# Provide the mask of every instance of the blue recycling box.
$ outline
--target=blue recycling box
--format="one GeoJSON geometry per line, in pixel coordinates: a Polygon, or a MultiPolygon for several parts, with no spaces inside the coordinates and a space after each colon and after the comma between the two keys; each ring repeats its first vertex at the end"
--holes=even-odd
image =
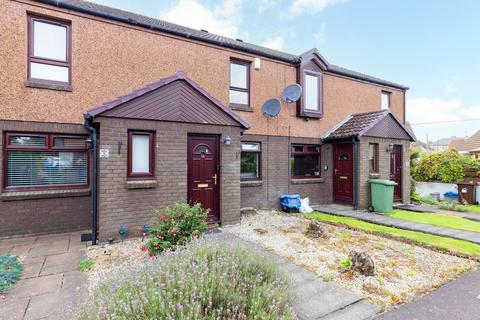
{"type": "Polygon", "coordinates": [[[301,205],[300,200],[300,195],[298,194],[285,194],[280,196],[280,203],[283,211],[290,213],[296,212],[300,212],[299,211],[301,205]]]}

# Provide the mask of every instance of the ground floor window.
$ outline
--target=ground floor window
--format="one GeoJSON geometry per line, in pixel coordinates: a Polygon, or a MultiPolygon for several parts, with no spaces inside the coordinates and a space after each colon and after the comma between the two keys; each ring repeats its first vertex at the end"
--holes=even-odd
{"type": "Polygon", "coordinates": [[[88,170],[89,166],[87,146],[86,145],[87,136],[67,136],[47,134],[30,134],[8,133],[5,136],[4,154],[6,161],[4,171],[5,178],[4,183],[5,188],[9,189],[22,188],[36,188],[70,186],[88,186],[88,170]]]}
{"type": "Polygon", "coordinates": [[[150,177],[154,176],[154,161],[155,157],[154,146],[154,132],[133,131],[129,131],[128,140],[128,177],[150,177]]]}
{"type": "Polygon", "coordinates": [[[260,162],[261,148],[261,144],[257,142],[242,142],[241,147],[242,152],[241,153],[241,180],[258,180],[261,178],[260,173],[260,162]]]}
{"type": "Polygon", "coordinates": [[[307,145],[293,144],[291,151],[291,158],[290,162],[291,170],[291,176],[294,178],[311,178],[320,177],[320,145],[307,145]]]}
{"type": "Polygon", "coordinates": [[[379,147],[378,143],[369,143],[369,152],[368,156],[369,166],[369,172],[372,173],[377,173],[379,172],[378,163],[379,151],[379,147]]]}

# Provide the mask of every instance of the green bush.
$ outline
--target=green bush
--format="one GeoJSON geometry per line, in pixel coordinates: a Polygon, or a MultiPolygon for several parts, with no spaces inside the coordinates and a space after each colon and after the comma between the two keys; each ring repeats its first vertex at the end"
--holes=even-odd
{"type": "Polygon", "coordinates": [[[338,268],[340,271],[344,271],[348,269],[352,266],[352,261],[350,257],[348,257],[340,261],[338,268]]]}
{"type": "Polygon", "coordinates": [[[466,212],[468,209],[468,207],[464,205],[456,203],[440,202],[437,207],[442,210],[447,210],[461,212],[466,212]]]}
{"type": "Polygon", "coordinates": [[[77,268],[78,271],[85,272],[91,270],[91,269],[93,266],[93,261],[86,259],[84,259],[79,262],[79,266],[77,268]]]}
{"type": "Polygon", "coordinates": [[[414,191],[415,192],[411,192],[410,200],[411,199],[413,201],[422,202],[422,198],[419,194],[414,191]]]}
{"type": "Polygon", "coordinates": [[[464,171],[467,168],[475,168],[480,169],[480,161],[472,159],[471,157],[463,156],[453,149],[449,149],[440,152],[424,153],[416,165],[413,174],[413,178],[417,181],[439,181],[447,183],[454,183],[463,180],[465,176],[464,171]]]}
{"type": "Polygon", "coordinates": [[[149,233],[151,238],[141,250],[146,251],[152,256],[169,249],[174,249],[179,245],[184,245],[194,238],[198,236],[207,229],[207,224],[206,220],[208,215],[208,210],[203,210],[198,203],[192,206],[186,203],[177,203],[170,207],[167,207],[163,213],[156,211],[156,220],[150,228],[149,233]]]}
{"type": "Polygon", "coordinates": [[[18,281],[23,270],[23,266],[18,260],[18,256],[0,256],[0,293],[6,291],[10,286],[18,281]]]}
{"type": "Polygon", "coordinates": [[[283,276],[279,274],[275,266],[263,257],[241,248],[215,244],[202,240],[196,240],[187,246],[176,251],[165,253],[146,264],[130,266],[112,274],[93,291],[93,296],[77,315],[77,319],[177,319],[188,320],[219,319],[292,319],[292,313],[287,291],[287,283],[283,276]]]}
{"type": "Polygon", "coordinates": [[[420,201],[423,203],[431,205],[437,205],[440,203],[431,196],[424,196],[423,198],[422,196],[420,201]]]}

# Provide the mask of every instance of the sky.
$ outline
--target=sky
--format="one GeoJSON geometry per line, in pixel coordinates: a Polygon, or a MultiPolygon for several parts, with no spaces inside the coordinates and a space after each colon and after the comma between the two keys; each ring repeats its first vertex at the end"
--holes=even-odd
{"type": "Polygon", "coordinates": [[[300,54],[314,47],[331,63],[407,86],[407,119],[412,125],[419,140],[432,141],[449,136],[466,137],[480,129],[480,0],[466,0],[403,0],[399,1],[373,0],[227,0],[220,1],[188,0],[95,0],[96,2],[195,28],[265,46],[294,54],[300,54]]]}

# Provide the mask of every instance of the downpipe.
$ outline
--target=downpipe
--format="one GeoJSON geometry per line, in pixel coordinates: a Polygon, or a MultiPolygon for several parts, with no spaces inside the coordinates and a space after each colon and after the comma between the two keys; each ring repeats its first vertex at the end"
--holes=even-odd
{"type": "Polygon", "coordinates": [[[93,125],[93,116],[87,113],[84,116],[84,126],[90,133],[90,140],[89,147],[92,151],[92,172],[93,176],[92,183],[92,194],[93,192],[92,201],[92,245],[97,245],[98,230],[97,223],[98,219],[98,194],[97,190],[98,182],[98,150],[97,146],[98,130],[93,125]]]}
{"type": "Polygon", "coordinates": [[[357,210],[358,208],[359,178],[359,173],[358,175],[359,169],[359,150],[358,141],[355,137],[353,138],[352,139],[353,146],[354,160],[354,188],[353,199],[354,201],[353,206],[354,210],[357,210]]]}

